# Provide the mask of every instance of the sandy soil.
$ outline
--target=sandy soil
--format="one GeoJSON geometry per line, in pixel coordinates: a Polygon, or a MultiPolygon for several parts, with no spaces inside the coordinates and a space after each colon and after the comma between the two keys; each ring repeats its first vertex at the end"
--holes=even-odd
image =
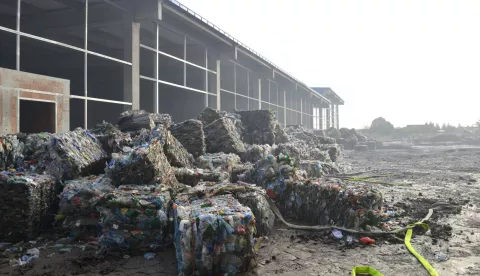
{"type": "MultiPolygon", "coordinates": [[[[441,275],[480,275],[480,148],[451,147],[417,147],[411,150],[382,150],[367,153],[345,152],[345,159],[352,164],[353,171],[374,171],[367,174],[389,174],[384,181],[391,183],[409,183],[413,186],[389,186],[372,184],[383,192],[387,206],[406,210],[400,217],[393,219],[396,223],[405,224],[417,221],[425,216],[430,208],[434,208],[434,214],[428,223],[431,229],[427,232],[416,230],[412,241],[414,248],[428,260],[441,275]],[[437,262],[435,257],[439,254],[448,257],[447,261],[437,262]]],[[[356,265],[371,265],[386,275],[428,275],[425,269],[407,250],[402,241],[392,238],[377,239],[375,246],[346,245],[344,241],[334,240],[329,233],[298,231],[291,230],[278,223],[274,232],[263,245],[259,253],[257,275],[349,275],[352,268],[356,265]]],[[[35,246],[40,247],[41,257],[32,264],[20,267],[10,267],[7,258],[0,258],[0,275],[176,275],[176,263],[173,248],[158,252],[154,260],[144,260],[143,256],[124,256],[120,251],[101,258],[95,256],[95,252],[82,244],[69,246],[73,251],[61,254],[53,247],[53,243],[38,242],[35,246]]],[[[361,237],[357,236],[354,241],[361,237]]]]}

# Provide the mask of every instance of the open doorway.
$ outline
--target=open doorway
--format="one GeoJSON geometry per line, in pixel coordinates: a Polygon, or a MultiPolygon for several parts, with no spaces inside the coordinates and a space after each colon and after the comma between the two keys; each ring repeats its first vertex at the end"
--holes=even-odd
{"type": "Polygon", "coordinates": [[[19,112],[19,118],[20,132],[29,134],[30,133],[38,133],[43,132],[56,133],[56,103],[54,102],[42,101],[26,99],[20,99],[19,112]]]}

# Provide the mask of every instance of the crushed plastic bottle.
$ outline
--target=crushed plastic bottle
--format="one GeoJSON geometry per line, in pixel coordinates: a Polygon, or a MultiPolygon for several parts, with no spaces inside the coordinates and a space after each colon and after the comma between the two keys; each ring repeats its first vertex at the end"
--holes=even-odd
{"type": "Polygon", "coordinates": [[[333,229],[332,231],[332,235],[337,239],[342,239],[343,237],[343,235],[341,231],[337,229],[333,229]]]}
{"type": "Polygon", "coordinates": [[[144,259],[147,260],[153,260],[155,258],[156,254],[154,253],[145,253],[144,255],[144,259]]]}
{"type": "Polygon", "coordinates": [[[435,255],[435,261],[437,262],[441,262],[448,261],[449,259],[448,255],[445,253],[441,252],[437,252],[435,255]]]}
{"type": "Polygon", "coordinates": [[[348,235],[346,239],[347,244],[350,245],[353,243],[353,237],[350,235],[348,235]]]}

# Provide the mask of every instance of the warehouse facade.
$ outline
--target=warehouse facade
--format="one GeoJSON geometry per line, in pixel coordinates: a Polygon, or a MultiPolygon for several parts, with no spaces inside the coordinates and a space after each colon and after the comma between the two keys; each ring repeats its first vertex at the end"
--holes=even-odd
{"type": "Polygon", "coordinates": [[[115,122],[122,111],[129,109],[143,109],[149,112],[170,113],[176,122],[196,117],[206,106],[226,111],[241,110],[274,109],[281,125],[304,125],[310,128],[323,129],[332,126],[338,127],[338,105],[344,101],[327,90],[316,91],[297,79],[208,21],[176,1],[163,0],[1,0],[0,5],[0,82],[1,133],[49,131],[53,132],[66,131],[77,127],[90,128],[103,121],[115,122]]]}

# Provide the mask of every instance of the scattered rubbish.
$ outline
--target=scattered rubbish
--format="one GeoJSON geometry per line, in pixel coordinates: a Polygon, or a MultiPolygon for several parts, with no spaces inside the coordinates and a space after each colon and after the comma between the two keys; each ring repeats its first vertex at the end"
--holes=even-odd
{"type": "Polygon", "coordinates": [[[336,229],[332,229],[332,235],[337,239],[342,239],[343,237],[343,235],[341,231],[336,229]]]}
{"type": "Polygon", "coordinates": [[[144,259],[147,260],[153,260],[155,257],[156,256],[155,253],[145,253],[144,255],[144,259]]]}
{"type": "Polygon", "coordinates": [[[435,254],[435,261],[438,262],[443,262],[449,260],[449,258],[447,254],[440,252],[439,252],[435,254]]]}
{"type": "Polygon", "coordinates": [[[60,254],[69,253],[72,251],[72,248],[68,247],[64,247],[60,248],[57,250],[60,254]]]}
{"type": "Polygon", "coordinates": [[[366,245],[374,244],[375,242],[375,240],[368,237],[362,237],[361,239],[360,237],[360,242],[363,244],[368,244],[366,245]]]}
{"type": "Polygon", "coordinates": [[[130,258],[130,256],[129,255],[125,255],[124,254],[123,259],[127,259],[126,260],[130,258]]]}
{"type": "Polygon", "coordinates": [[[346,243],[349,245],[353,244],[353,236],[349,235],[346,237],[346,243]]]}

